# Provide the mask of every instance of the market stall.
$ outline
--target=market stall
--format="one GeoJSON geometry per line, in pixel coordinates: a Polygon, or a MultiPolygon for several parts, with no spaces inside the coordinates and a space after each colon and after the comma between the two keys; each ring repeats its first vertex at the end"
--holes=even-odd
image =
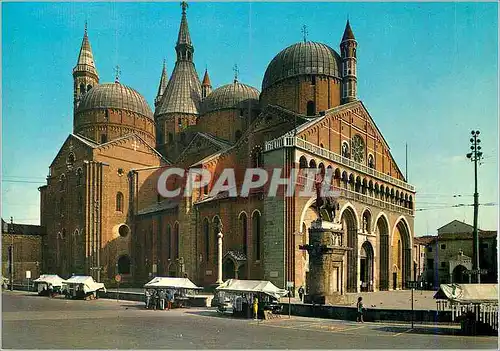
{"type": "Polygon", "coordinates": [[[62,290],[64,280],[57,275],[47,274],[43,274],[38,278],[33,281],[37,289],[39,295],[44,296],[49,296],[47,295],[53,296],[56,294],[60,294],[62,290]]]}
{"type": "Polygon", "coordinates": [[[450,309],[452,314],[452,321],[460,321],[464,333],[469,334],[473,334],[494,333],[498,332],[498,284],[441,284],[439,289],[434,296],[437,301],[438,309],[450,309]]]}
{"type": "Polygon", "coordinates": [[[103,283],[95,282],[91,276],[72,276],[72,277],[64,281],[63,291],[66,297],[67,298],[78,299],[76,298],[91,299],[97,299],[99,291],[107,292],[103,283]]]}
{"type": "Polygon", "coordinates": [[[145,291],[145,297],[146,308],[155,308],[164,309],[167,307],[184,307],[189,305],[189,300],[197,295],[197,292],[203,289],[203,288],[197,286],[187,278],[165,277],[156,277],[144,285],[145,291]]]}
{"type": "Polygon", "coordinates": [[[259,318],[264,318],[265,311],[270,311],[276,314],[281,313],[281,307],[278,302],[280,298],[287,295],[288,291],[277,287],[269,281],[251,280],[244,280],[230,279],[216,288],[216,293],[215,298],[218,311],[222,313],[231,313],[236,316],[240,316],[248,318],[253,317],[252,306],[256,297],[259,305],[257,314],[259,318]]]}

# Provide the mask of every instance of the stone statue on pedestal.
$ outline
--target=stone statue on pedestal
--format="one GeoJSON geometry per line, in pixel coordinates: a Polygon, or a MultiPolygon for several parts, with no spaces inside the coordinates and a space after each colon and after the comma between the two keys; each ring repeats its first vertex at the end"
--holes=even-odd
{"type": "Polygon", "coordinates": [[[319,219],[323,219],[322,210],[325,210],[330,218],[327,219],[331,222],[334,222],[336,214],[336,211],[340,209],[339,204],[334,196],[322,196],[321,192],[323,180],[323,176],[318,176],[315,181],[316,199],[316,205],[318,212],[319,219]]]}

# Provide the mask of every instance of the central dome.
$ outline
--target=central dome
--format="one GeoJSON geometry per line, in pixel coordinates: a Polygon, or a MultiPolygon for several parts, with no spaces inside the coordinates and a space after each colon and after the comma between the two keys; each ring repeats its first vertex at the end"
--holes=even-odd
{"type": "Polygon", "coordinates": [[[335,77],[340,79],[340,73],[341,59],[338,53],[328,46],[324,44],[315,42],[301,42],[292,45],[284,49],[274,57],[268,66],[265,73],[262,85],[262,90],[264,90],[277,82],[287,78],[302,75],[311,75],[315,74],[335,77]]]}
{"type": "Polygon", "coordinates": [[[204,113],[225,109],[232,109],[247,108],[249,103],[253,106],[257,105],[259,101],[259,91],[255,88],[245,84],[236,81],[234,82],[223,86],[216,89],[211,93],[207,97],[203,102],[202,109],[204,113]]]}
{"type": "Polygon", "coordinates": [[[149,118],[153,118],[153,114],[144,97],[135,90],[119,83],[103,83],[94,87],[85,94],[79,104],[76,111],[78,113],[86,110],[110,108],[117,109],[121,109],[133,112],[149,118]]]}

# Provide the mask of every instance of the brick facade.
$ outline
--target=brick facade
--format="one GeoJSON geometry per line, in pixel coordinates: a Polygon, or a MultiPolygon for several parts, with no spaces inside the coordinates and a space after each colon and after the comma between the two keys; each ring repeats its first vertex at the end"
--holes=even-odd
{"type": "Polygon", "coordinates": [[[17,223],[7,223],[2,220],[2,276],[11,280],[10,266],[13,268],[12,277],[15,284],[27,284],[26,271],[31,271],[31,280],[38,278],[42,270],[43,262],[43,248],[45,241],[45,228],[40,226],[16,224],[17,223]],[[12,249],[12,263],[10,262],[9,253],[12,249]]]}

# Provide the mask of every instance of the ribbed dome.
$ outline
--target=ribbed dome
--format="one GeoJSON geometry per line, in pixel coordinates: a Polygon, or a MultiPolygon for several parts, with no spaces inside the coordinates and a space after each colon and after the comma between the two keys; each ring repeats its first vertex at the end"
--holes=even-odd
{"type": "Polygon", "coordinates": [[[106,83],[97,85],[84,95],[77,108],[76,113],[81,112],[86,110],[108,108],[121,109],[126,110],[140,114],[146,117],[153,118],[153,114],[144,97],[135,90],[119,83],[106,83]]]}
{"type": "Polygon", "coordinates": [[[203,113],[224,109],[229,109],[233,108],[236,109],[244,107],[248,107],[248,103],[255,105],[259,103],[259,92],[257,89],[245,84],[236,81],[234,82],[223,86],[216,89],[210,94],[207,97],[203,102],[202,109],[203,113]]]}
{"type": "Polygon", "coordinates": [[[339,54],[325,44],[313,42],[300,42],[287,47],[275,56],[268,66],[263,79],[262,91],[275,83],[279,81],[293,76],[314,74],[330,76],[340,78],[340,69],[341,63],[339,54]]]}

